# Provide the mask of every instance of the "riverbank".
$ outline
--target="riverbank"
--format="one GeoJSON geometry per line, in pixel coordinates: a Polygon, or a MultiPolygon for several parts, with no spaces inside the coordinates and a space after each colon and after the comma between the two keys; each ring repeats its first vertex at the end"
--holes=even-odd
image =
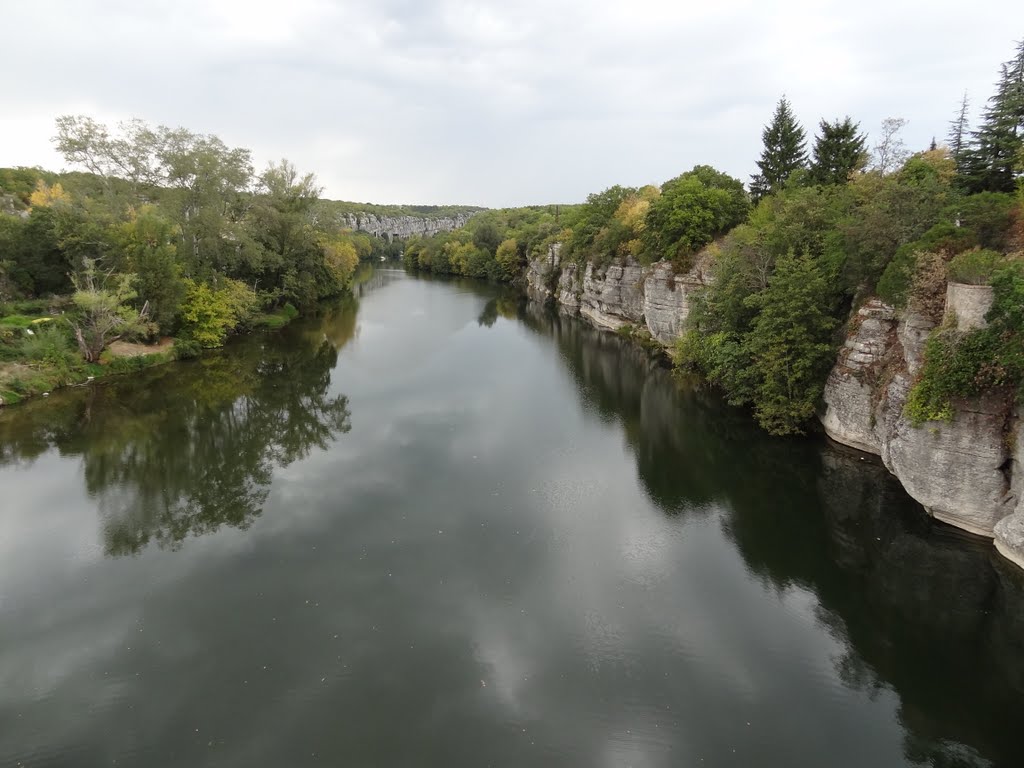
{"type": "MultiPolygon", "coordinates": [[[[68,387],[84,385],[96,380],[132,373],[173,362],[198,357],[204,350],[188,339],[165,337],[154,343],[140,343],[117,340],[108,345],[97,364],[86,362],[70,341],[70,328],[67,334],[53,332],[67,322],[62,316],[14,316],[18,322],[6,322],[13,316],[0,317],[0,407],[11,406],[68,387]]],[[[290,304],[273,312],[259,314],[237,335],[280,330],[300,315],[290,304]]]]}

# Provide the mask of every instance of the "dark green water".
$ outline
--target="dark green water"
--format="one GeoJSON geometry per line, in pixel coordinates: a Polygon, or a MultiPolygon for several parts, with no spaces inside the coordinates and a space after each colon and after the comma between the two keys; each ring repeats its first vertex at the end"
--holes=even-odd
{"type": "Polygon", "coordinates": [[[0,421],[0,766],[1021,766],[1024,692],[1024,576],[994,556],[989,545],[929,521],[879,465],[816,440],[771,440],[709,393],[682,387],[632,345],[481,286],[414,279],[380,271],[355,301],[273,335],[242,340],[221,354],[7,410],[0,421]]]}

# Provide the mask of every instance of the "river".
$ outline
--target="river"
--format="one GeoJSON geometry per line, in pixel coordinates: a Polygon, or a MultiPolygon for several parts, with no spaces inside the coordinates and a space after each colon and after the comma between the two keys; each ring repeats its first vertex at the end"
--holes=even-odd
{"type": "Polygon", "coordinates": [[[217,354],[66,392],[0,412],[0,766],[787,766],[1021,766],[1020,718],[1024,694],[1024,575],[995,555],[990,544],[931,521],[876,461],[816,439],[772,439],[702,386],[683,384],[635,345],[482,284],[421,279],[382,269],[350,299],[276,333],[239,339],[217,354]]]}

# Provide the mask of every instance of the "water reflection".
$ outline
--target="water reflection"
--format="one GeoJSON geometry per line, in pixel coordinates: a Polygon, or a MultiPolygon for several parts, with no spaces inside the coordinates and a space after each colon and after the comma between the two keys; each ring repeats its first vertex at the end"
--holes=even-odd
{"type": "Polygon", "coordinates": [[[632,343],[474,282],[419,281],[392,271],[367,272],[356,291],[367,298],[266,337],[243,339],[223,354],[0,413],[4,490],[27,502],[5,517],[6,565],[0,608],[0,764],[837,765],[1017,766],[1014,715],[1024,693],[1024,579],[985,545],[931,522],[877,463],[813,440],[771,440],[710,391],[680,384],[669,370],[632,343]],[[81,553],[93,543],[95,507],[110,555],[138,551],[148,543],[179,548],[189,537],[228,527],[253,527],[244,536],[210,536],[170,556],[153,546],[132,559],[81,553]]]}
{"type": "Polygon", "coordinates": [[[245,529],[262,512],[275,467],[284,467],[322,448],[351,428],[347,397],[328,393],[339,350],[356,334],[356,302],[350,302],[328,309],[323,316],[294,325],[280,333],[239,340],[227,350],[190,363],[155,369],[131,378],[59,393],[45,401],[31,403],[0,416],[0,464],[31,461],[53,447],[63,456],[81,456],[85,489],[100,511],[105,552],[109,555],[135,554],[153,540],[161,547],[178,548],[186,538],[212,532],[224,526],[245,529]]]}
{"type": "Polygon", "coordinates": [[[915,764],[935,766],[1017,765],[1020,754],[1016,710],[1024,699],[1024,575],[994,555],[989,544],[931,520],[877,461],[820,440],[773,440],[755,428],[742,411],[724,406],[714,394],[697,385],[684,385],[637,344],[555,314],[532,302],[521,310],[525,325],[553,339],[576,382],[584,406],[620,426],[635,458],[638,476],[650,497],[667,515],[690,514],[725,508],[722,524],[751,570],[780,593],[793,588],[808,590],[817,598],[816,619],[846,649],[833,660],[838,676],[847,687],[875,696],[887,688],[897,693],[906,759],[915,764]]]}

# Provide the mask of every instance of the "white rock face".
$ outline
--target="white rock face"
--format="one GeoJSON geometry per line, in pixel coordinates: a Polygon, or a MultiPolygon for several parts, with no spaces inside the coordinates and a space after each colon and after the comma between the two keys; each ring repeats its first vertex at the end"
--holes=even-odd
{"type": "Polygon", "coordinates": [[[947,290],[945,312],[945,319],[955,318],[957,330],[966,331],[987,327],[985,316],[991,308],[994,296],[993,287],[985,285],[974,285],[959,283],[948,283],[947,290]]]}
{"type": "Polygon", "coordinates": [[[705,285],[705,277],[700,267],[696,267],[686,274],[676,275],[670,263],[665,261],[659,261],[653,265],[645,279],[643,294],[643,314],[648,329],[653,337],[663,344],[671,344],[682,334],[687,316],[690,310],[693,291],[705,285]]]}
{"type": "Polygon", "coordinates": [[[549,247],[548,253],[544,256],[533,259],[528,263],[526,273],[527,293],[530,298],[544,303],[555,295],[552,289],[560,263],[560,244],[555,244],[549,247]]]}
{"type": "Polygon", "coordinates": [[[568,314],[576,314],[580,311],[583,286],[580,271],[575,263],[570,262],[564,265],[558,279],[556,291],[556,300],[560,308],[568,314]]]}
{"type": "Polygon", "coordinates": [[[885,360],[896,341],[896,314],[892,307],[878,300],[872,300],[859,310],[851,325],[851,329],[825,387],[824,398],[827,408],[821,420],[827,434],[836,441],[869,453],[881,454],[882,438],[878,429],[878,411],[881,399],[875,395],[876,383],[885,360]]]}
{"type": "Polygon", "coordinates": [[[918,501],[936,518],[973,533],[991,537],[996,523],[1013,510],[1008,472],[1002,470],[1008,466],[1009,453],[1005,443],[1006,405],[997,398],[980,398],[956,403],[952,422],[927,422],[915,428],[901,413],[910,381],[899,375],[890,387],[885,407],[890,416],[884,436],[882,458],[886,467],[897,476],[909,494],[918,501]]]}
{"type": "Polygon", "coordinates": [[[560,310],[568,314],[580,314],[599,327],[615,330],[625,325],[646,326],[653,338],[666,345],[671,344],[681,334],[690,309],[693,292],[709,282],[705,262],[700,262],[686,274],[676,275],[669,262],[661,261],[646,269],[632,258],[617,259],[605,268],[596,268],[589,262],[583,270],[574,262],[560,263],[557,245],[545,256],[531,260],[526,271],[527,292],[532,298],[543,301],[553,298],[560,310]]]}
{"type": "Polygon", "coordinates": [[[633,258],[613,261],[607,268],[595,269],[593,264],[588,264],[584,274],[580,313],[596,325],[614,330],[628,324],[641,324],[643,320],[644,292],[644,270],[633,258]]]}
{"type": "Polygon", "coordinates": [[[1019,412],[1014,421],[1016,436],[1012,452],[1014,457],[1011,466],[1010,503],[1014,505],[1014,512],[1000,520],[996,525],[994,531],[995,545],[1000,554],[1024,569],[1024,432],[1021,428],[1019,412]]]}
{"type": "Polygon", "coordinates": [[[442,232],[448,232],[463,227],[473,214],[459,214],[452,216],[430,217],[400,216],[381,216],[371,213],[360,213],[341,216],[340,224],[354,230],[368,233],[378,237],[393,239],[407,239],[417,235],[427,236],[442,232]]]}

